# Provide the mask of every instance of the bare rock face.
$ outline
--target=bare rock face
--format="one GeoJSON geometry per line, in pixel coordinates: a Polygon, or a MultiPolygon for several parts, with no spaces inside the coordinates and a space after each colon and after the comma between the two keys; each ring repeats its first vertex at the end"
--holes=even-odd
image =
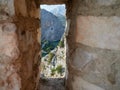
{"type": "Polygon", "coordinates": [[[4,24],[0,24],[0,90],[20,90],[21,86],[21,81],[20,77],[17,72],[19,68],[20,67],[16,67],[15,62],[16,64],[16,59],[18,58],[19,54],[18,44],[17,40],[17,36],[15,30],[16,32],[16,28],[15,24],[11,23],[2,23],[4,24]]]}
{"type": "Polygon", "coordinates": [[[64,32],[64,25],[63,27],[62,22],[57,18],[59,17],[57,17],[53,14],[51,12],[47,11],[44,9],[42,9],[41,12],[41,30],[42,28],[41,33],[42,33],[41,38],[43,40],[52,41],[56,41],[60,40],[64,32]]]}

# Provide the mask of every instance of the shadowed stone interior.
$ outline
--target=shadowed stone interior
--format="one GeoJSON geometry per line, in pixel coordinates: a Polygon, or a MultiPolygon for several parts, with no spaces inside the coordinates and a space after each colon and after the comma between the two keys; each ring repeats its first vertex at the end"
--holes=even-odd
{"type": "MultiPolygon", "coordinates": [[[[40,14],[39,9],[40,11],[39,4],[66,4],[67,12],[67,18],[68,22],[67,31],[69,31],[67,35],[67,42],[68,46],[66,56],[67,54],[67,74],[64,85],[67,90],[119,90],[120,88],[120,42],[119,44],[120,38],[119,26],[120,22],[120,0],[40,0],[0,0],[0,90],[38,90],[45,87],[39,87],[44,84],[40,80],[39,74],[40,70],[39,65],[40,67],[40,44],[38,40],[38,35],[39,37],[41,32],[37,31],[40,30],[40,14]]],[[[45,90],[49,90],[49,83],[45,90]]],[[[50,86],[53,90],[54,87],[50,86]]],[[[57,89],[60,90],[60,88],[57,89]]]]}

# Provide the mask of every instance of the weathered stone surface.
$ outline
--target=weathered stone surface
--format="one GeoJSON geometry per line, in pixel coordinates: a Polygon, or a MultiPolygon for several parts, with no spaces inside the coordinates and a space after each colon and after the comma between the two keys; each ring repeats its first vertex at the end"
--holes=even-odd
{"type": "Polygon", "coordinates": [[[67,2],[69,0],[40,0],[42,1],[38,0],[40,1],[40,4],[63,4],[67,2]]]}
{"type": "Polygon", "coordinates": [[[65,90],[65,79],[63,78],[48,78],[50,79],[45,79],[41,80],[40,90],[65,90]]]}
{"type": "Polygon", "coordinates": [[[78,11],[77,13],[80,15],[89,16],[87,15],[94,16],[120,16],[120,11],[119,13],[120,9],[120,1],[118,0],[78,0],[79,6],[75,7],[79,10],[78,11]]]}
{"type": "Polygon", "coordinates": [[[27,8],[27,4],[25,0],[15,0],[15,11],[17,15],[28,16],[27,8]]]}
{"type": "Polygon", "coordinates": [[[67,90],[119,90],[120,88],[119,83],[120,85],[120,68],[119,63],[120,65],[120,42],[119,44],[120,38],[120,29],[119,25],[120,23],[120,17],[119,19],[120,14],[119,9],[120,11],[120,1],[118,0],[75,0],[73,4],[72,11],[69,16],[71,17],[71,23],[68,38],[67,38],[69,46],[69,55],[67,57],[68,74],[67,75],[67,90]]]}
{"type": "Polygon", "coordinates": [[[20,67],[16,67],[16,59],[18,58],[19,54],[18,44],[17,40],[16,29],[16,25],[12,23],[3,23],[1,24],[0,25],[0,90],[20,90],[21,86],[21,80],[19,74],[17,73],[19,68],[20,67]]]}
{"type": "Polygon", "coordinates": [[[87,16],[78,16],[77,21],[77,29],[76,38],[76,42],[86,44],[84,45],[88,45],[92,47],[96,47],[103,48],[107,49],[120,50],[120,29],[119,31],[120,27],[120,18],[115,16],[111,17],[103,17],[87,16]]]}
{"type": "Polygon", "coordinates": [[[71,69],[70,73],[69,73],[72,78],[71,77],[71,82],[73,86],[71,87],[74,88],[69,90],[73,90],[106,90],[119,90],[120,86],[119,87],[120,81],[120,65],[119,67],[120,61],[120,51],[109,50],[105,49],[93,48],[79,44],[78,44],[77,48],[73,54],[69,63],[70,63],[70,67],[68,68],[71,68],[70,71],[71,69]],[[73,77],[73,81],[72,79],[73,77]]]}
{"type": "MultiPolygon", "coordinates": [[[[40,50],[39,49],[40,47],[37,38],[37,30],[39,27],[39,23],[40,23],[39,19],[35,19],[39,17],[39,13],[38,15],[31,11],[30,9],[30,12],[26,11],[28,10],[28,6],[25,0],[14,0],[15,2],[14,4],[13,0],[1,0],[0,5],[0,20],[3,20],[1,21],[0,22],[0,90],[35,90],[37,87],[39,79],[38,75],[39,71],[40,58],[39,55],[40,50]],[[13,13],[14,11],[12,7],[15,3],[15,8],[16,12],[15,13],[16,15],[15,18],[13,13]],[[11,21],[15,23],[16,24],[10,23],[8,22],[12,22],[11,21]],[[13,16],[14,17],[14,21],[13,18],[13,16]],[[33,17],[35,18],[30,18],[33,17]]],[[[35,10],[36,12],[38,11],[36,10],[35,10]]]]}
{"type": "Polygon", "coordinates": [[[0,20],[6,20],[7,19],[15,14],[14,7],[14,0],[0,0],[0,20]]]}
{"type": "Polygon", "coordinates": [[[35,0],[15,0],[14,4],[15,2],[15,12],[17,16],[21,16],[28,17],[40,18],[40,6],[38,5],[40,5],[38,0],[37,1],[35,0]]]}
{"type": "Polygon", "coordinates": [[[38,42],[37,37],[38,33],[37,30],[39,27],[39,20],[35,19],[36,18],[18,17],[16,21],[17,29],[16,33],[17,31],[18,42],[20,53],[20,55],[18,59],[17,59],[20,65],[20,67],[19,74],[21,78],[21,82],[22,86],[21,85],[21,90],[34,90],[38,87],[36,87],[38,83],[39,78],[38,76],[39,72],[40,56],[39,51],[40,53],[40,46],[38,42]]]}
{"type": "Polygon", "coordinates": [[[74,81],[73,82],[73,86],[74,90],[106,90],[102,88],[93,84],[88,82],[89,81],[85,81],[85,80],[81,78],[76,76],[74,81]]]}
{"type": "MultiPolygon", "coordinates": [[[[17,32],[16,30],[16,26],[12,23],[6,23],[10,21],[0,22],[0,90],[35,90],[38,82],[39,77],[37,77],[38,73],[39,62],[40,62],[38,58],[39,54],[39,45],[37,39],[37,30],[39,27],[39,20],[35,19],[39,17],[39,4],[62,4],[67,2],[67,15],[70,20],[70,29],[68,37],[69,46],[69,50],[67,54],[67,60],[70,60],[70,63],[68,63],[67,84],[67,89],[70,90],[119,90],[120,88],[120,49],[120,45],[119,40],[120,36],[119,27],[120,17],[119,19],[120,13],[120,0],[42,0],[40,3],[40,0],[14,0],[15,2],[13,4],[13,0],[0,0],[0,20],[8,20],[12,16],[16,15],[17,16],[25,16],[18,19],[18,22],[15,18],[15,22],[17,26],[17,32]],[[14,12],[14,5],[15,3],[15,11],[15,15],[14,12]],[[77,15],[82,15],[77,18],[76,20],[77,15]],[[80,43],[85,44],[83,45],[79,45],[80,43]],[[89,45],[85,47],[84,45],[89,45]],[[78,43],[78,46],[75,44],[78,43]],[[68,55],[69,53],[70,51],[70,55],[68,55]],[[18,42],[17,38],[18,36],[18,42]]],[[[48,88],[53,89],[53,87],[49,86],[44,88],[50,89],[48,88]]],[[[56,88],[55,84],[54,85],[56,88]]]]}
{"type": "Polygon", "coordinates": [[[106,5],[106,6],[115,4],[117,0],[97,0],[97,3],[100,5],[106,5]]]}

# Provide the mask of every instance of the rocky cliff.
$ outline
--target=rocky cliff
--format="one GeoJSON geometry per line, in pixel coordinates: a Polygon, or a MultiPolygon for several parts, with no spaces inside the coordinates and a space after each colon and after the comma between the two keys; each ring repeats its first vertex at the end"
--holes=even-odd
{"type": "Polygon", "coordinates": [[[51,13],[43,9],[41,11],[41,27],[42,31],[41,29],[42,33],[42,40],[52,41],[56,41],[60,40],[64,32],[64,25],[63,27],[62,22],[57,18],[59,17],[57,17],[51,13]]]}

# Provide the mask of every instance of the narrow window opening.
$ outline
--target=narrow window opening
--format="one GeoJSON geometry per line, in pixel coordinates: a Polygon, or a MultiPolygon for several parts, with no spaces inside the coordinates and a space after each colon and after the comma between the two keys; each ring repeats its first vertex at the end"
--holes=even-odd
{"type": "Polygon", "coordinates": [[[63,4],[61,5],[40,5],[41,11],[40,9],[41,23],[41,54],[42,55],[41,64],[40,66],[41,70],[40,77],[43,78],[63,78],[65,77],[66,67],[66,42],[65,33],[66,29],[65,31],[66,21],[66,12],[65,5],[63,4]]]}

